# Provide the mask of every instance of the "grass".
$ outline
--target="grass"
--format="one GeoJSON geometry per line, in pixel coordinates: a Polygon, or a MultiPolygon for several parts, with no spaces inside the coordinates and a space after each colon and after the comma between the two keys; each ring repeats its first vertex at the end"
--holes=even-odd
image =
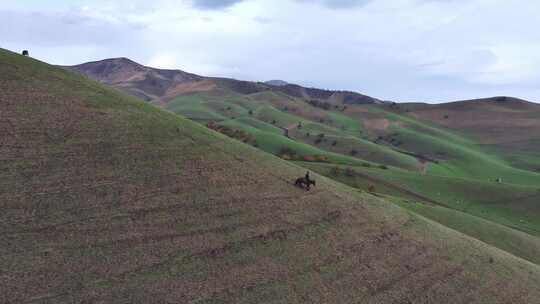
{"type": "Polygon", "coordinates": [[[487,220],[460,211],[454,210],[440,206],[435,206],[398,199],[395,201],[402,207],[419,214],[444,225],[468,235],[534,263],[540,265],[540,238],[527,234],[487,220]]]}
{"type": "MultiPolygon", "coordinates": [[[[26,57],[0,50],[0,99],[4,128],[8,134],[0,148],[0,243],[0,268],[9,280],[2,282],[1,302],[53,301],[57,303],[90,302],[175,302],[223,303],[322,302],[334,303],[375,302],[401,302],[425,299],[435,303],[446,301],[450,296],[456,303],[475,302],[494,303],[498,302],[531,303],[540,297],[540,267],[515,256],[443,226],[393,204],[316,174],[317,185],[310,193],[293,186],[292,181],[306,172],[304,168],[221,135],[187,119],[155,107],[89,80],[26,57]]],[[[280,136],[267,126],[251,122],[243,126],[265,135],[280,136]]],[[[363,161],[336,154],[334,161],[363,161]]],[[[201,96],[192,96],[193,106],[200,106],[201,96]]],[[[270,138],[267,146],[272,147],[277,139],[270,138]]],[[[170,107],[182,107],[177,100],[170,107]]],[[[203,104],[209,112],[213,104],[203,104]]],[[[222,98],[210,93],[209,98],[222,98]]]]}
{"type": "MultiPolygon", "coordinates": [[[[535,204],[537,188],[540,183],[540,174],[511,166],[512,162],[507,162],[508,157],[502,157],[498,150],[478,145],[472,137],[403,115],[387,111],[380,107],[371,107],[368,112],[395,122],[386,132],[397,144],[396,148],[370,142],[366,126],[362,126],[362,118],[349,116],[347,112],[323,111],[303,102],[301,108],[295,99],[271,92],[266,92],[237,97],[233,107],[229,101],[220,101],[213,98],[198,97],[196,104],[202,104],[211,113],[227,116],[221,124],[248,132],[256,138],[260,149],[276,155],[284,148],[296,151],[299,156],[314,155],[323,155],[327,157],[328,163],[356,167],[376,181],[363,178],[341,178],[330,175],[328,169],[320,169],[317,164],[301,164],[326,175],[364,190],[374,184],[379,192],[411,198],[404,190],[412,192],[430,200],[439,202],[447,207],[503,225],[538,236],[540,232],[540,211],[535,204]],[[424,165],[426,174],[419,174],[422,165],[416,158],[392,149],[420,154],[439,159],[439,163],[428,163],[424,165]],[[362,165],[371,163],[389,166],[391,170],[368,169],[362,165]],[[219,108],[230,107],[234,113],[220,113],[219,108]],[[289,128],[290,139],[285,137],[281,128],[289,128]],[[322,141],[316,142],[318,134],[325,134],[322,141]],[[357,155],[351,156],[353,149],[357,155]],[[504,183],[497,183],[500,178],[504,183]],[[253,115],[247,114],[250,109],[253,115]],[[321,123],[317,117],[322,117],[321,123]]],[[[536,163],[535,157],[524,153],[521,162],[536,163]]],[[[187,106],[193,106],[189,100],[181,102],[187,106]]],[[[176,112],[190,115],[181,108],[176,112]]]]}
{"type": "Polygon", "coordinates": [[[473,215],[512,228],[523,231],[535,236],[540,236],[540,216],[537,202],[540,197],[540,190],[534,187],[522,186],[450,177],[419,174],[393,168],[383,170],[378,168],[358,167],[352,167],[358,174],[351,176],[344,175],[345,168],[340,166],[341,172],[337,177],[333,172],[333,165],[325,164],[306,163],[301,165],[322,174],[328,176],[355,187],[366,190],[370,184],[375,186],[377,192],[408,199],[424,201],[432,201],[452,209],[473,215]]]}

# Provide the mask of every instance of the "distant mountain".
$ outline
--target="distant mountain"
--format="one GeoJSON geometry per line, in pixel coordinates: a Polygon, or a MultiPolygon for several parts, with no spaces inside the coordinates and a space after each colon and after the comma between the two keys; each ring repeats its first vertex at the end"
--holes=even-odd
{"type": "Polygon", "coordinates": [[[224,78],[199,76],[179,70],[169,70],[147,67],[126,58],[113,58],[71,66],[63,67],[80,73],[105,84],[110,85],[148,101],[159,104],[168,102],[176,97],[199,92],[221,92],[226,91],[245,95],[269,91],[280,92],[295,98],[314,99],[335,103],[352,104],[383,104],[381,100],[354,92],[325,90],[313,88],[308,88],[278,80],[274,80],[267,82],[253,82],[224,78]]]}
{"type": "Polygon", "coordinates": [[[271,85],[274,86],[284,86],[289,84],[288,82],[281,80],[270,80],[265,82],[265,84],[271,85]]]}
{"type": "Polygon", "coordinates": [[[157,69],[144,66],[126,58],[114,58],[98,61],[85,63],[80,65],[65,67],[71,70],[76,71],[105,84],[114,86],[147,101],[157,100],[167,96],[181,85],[187,83],[201,82],[203,77],[178,70],[173,70],[157,69]]]}

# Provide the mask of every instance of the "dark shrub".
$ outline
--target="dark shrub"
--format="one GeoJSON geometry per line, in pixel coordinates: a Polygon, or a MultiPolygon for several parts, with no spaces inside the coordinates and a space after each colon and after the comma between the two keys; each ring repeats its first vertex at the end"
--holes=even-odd
{"type": "MultiPolygon", "coordinates": [[[[325,102],[321,101],[313,99],[311,100],[307,100],[308,103],[315,107],[320,108],[325,110],[329,110],[331,108],[331,104],[327,102],[325,102]]],[[[336,107],[337,109],[337,106],[336,107]]]]}
{"type": "Polygon", "coordinates": [[[282,147],[280,150],[278,155],[282,158],[284,159],[293,160],[297,158],[297,152],[291,148],[287,147],[282,147]]]}

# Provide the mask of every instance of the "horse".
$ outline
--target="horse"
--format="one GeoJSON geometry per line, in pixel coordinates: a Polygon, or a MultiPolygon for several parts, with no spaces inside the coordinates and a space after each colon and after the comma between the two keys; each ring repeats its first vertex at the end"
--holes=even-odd
{"type": "Polygon", "coordinates": [[[308,179],[305,177],[301,177],[297,179],[296,178],[295,185],[301,188],[305,188],[307,192],[308,191],[309,191],[311,185],[316,186],[316,182],[314,180],[308,179]]]}

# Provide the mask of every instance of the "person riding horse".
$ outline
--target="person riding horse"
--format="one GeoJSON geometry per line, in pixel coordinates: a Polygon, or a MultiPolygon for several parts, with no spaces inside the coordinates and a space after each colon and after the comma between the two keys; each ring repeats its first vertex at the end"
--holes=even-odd
{"type": "Polygon", "coordinates": [[[305,177],[301,177],[297,179],[296,178],[295,184],[296,186],[307,189],[305,190],[309,192],[311,184],[312,185],[314,186],[316,185],[315,181],[310,179],[309,175],[309,171],[307,171],[305,177]]]}

